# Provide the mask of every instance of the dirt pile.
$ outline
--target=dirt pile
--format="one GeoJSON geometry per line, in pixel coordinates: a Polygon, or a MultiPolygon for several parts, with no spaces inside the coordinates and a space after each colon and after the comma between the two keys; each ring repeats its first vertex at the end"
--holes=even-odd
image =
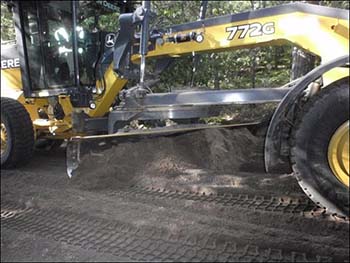
{"type": "MultiPolygon", "coordinates": [[[[202,180],[205,174],[209,173],[219,175],[241,171],[248,171],[263,172],[263,137],[256,137],[246,128],[222,129],[211,129],[163,137],[115,140],[113,146],[102,151],[93,149],[91,142],[81,146],[88,154],[83,156],[78,175],[73,181],[79,181],[79,184],[89,188],[103,188],[116,185],[126,185],[135,184],[165,186],[165,181],[170,179],[173,183],[178,182],[187,183],[202,180]]],[[[112,143],[107,141],[105,145],[109,145],[112,143]]]]}

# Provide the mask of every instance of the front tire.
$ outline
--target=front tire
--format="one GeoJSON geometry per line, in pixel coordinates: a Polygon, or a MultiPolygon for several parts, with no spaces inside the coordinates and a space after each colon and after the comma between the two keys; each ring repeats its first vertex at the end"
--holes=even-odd
{"type": "Polygon", "coordinates": [[[29,161],[33,153],[34,137],[33,125],[30,117],[27,111],[22,104],[15,100],[10,98],[1,98],[1,168],[10,168],[17,167],[24,164],[29,161]]]}
{"type": "MultiPolygon", "coordinates": [[[[338,176],[331,167],[329,156],[331,141],[339,128],[344,126],[349,120],[349,78],[344,78],[333,83],[328,87],[322,90],[308,101],[299,114],[292,134],[292,138],[291,159],[293,170],[303,191],[316,203],[330,213],[348,217],[349,215],[349,185],[348,181],[340,180],[338,176]]],[[[343,139],[342,150],[344,154],[350,150],[343,147],[349,147],[343,139]]],[[[349,180],[349,174],[347,169],[347,180],[349,180]]],[[[349,158],[344,155],[342,160],[349,158]]]]}

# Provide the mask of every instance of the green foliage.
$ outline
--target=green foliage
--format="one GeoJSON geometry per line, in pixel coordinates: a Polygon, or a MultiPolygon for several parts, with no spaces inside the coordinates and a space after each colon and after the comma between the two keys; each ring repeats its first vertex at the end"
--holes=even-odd
{"type": "MultiPolygon", "coordinates": [[[[119,14],[117,13],[111,13],[113,14],[101,15],[100,14],[98,21],[98,25],[99,29],[103,31],[107,31],[114,32],[118,30],[119,26],[119,14]]],[[[94,17],[90,17],[82,21],[80,25],[84,28],[88,30],[93,30],[94,24],[94,17]]]]}
{"type": "Polygon", "coordinates": [[[320,5],[331,7],[338,8],[346,9],[349,10],[350,6],[349,1],[337,1],[330,0],[326,1],[321,1],[320,5]]]}
{"type": "Polygon", "coordinates": [[[10,40],[14,40],[15,38],[15,32],[12,17],[12,13],[10,12],[9,11],[6,4],[2,1],[1,2],[1,42],[5,42],[10,40]]]}

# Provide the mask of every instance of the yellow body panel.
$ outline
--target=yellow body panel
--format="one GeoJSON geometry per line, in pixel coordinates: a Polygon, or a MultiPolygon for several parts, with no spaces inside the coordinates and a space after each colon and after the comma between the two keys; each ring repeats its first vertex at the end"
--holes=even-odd
{"type": "MultiPolygon", "coordinates": [[[[300,12],[294,12],[283,14],[251,19],[194,29],[163,36],[164,45],[156,45],[154,50],[148,52],[147,58],[165,56],[176,57],[194,52],[215,52],[260,46],[279,45],[290,43],[298,46],[320,57],[323,63],[349,53],[349,21],[335,18],[300,12]],[[270,25],[265,28],[267,33],[257,36],[250,36],[251,30],[247,31],[246,37],[240,38],[242,31],[238,29],[238,33],[232,34],[233,27],[254,24],[258,23],[262,25],[270,25]],[[200,44],[195,41],[180,43],[173,43],[165,41],[176,34],[184,34],[190,32],[195,32],[203,35],[204,39],[200,44]]],[[[67,138],[71,136],[71,115],[74,110],[67,96],[59,96],[59,101],[65,113],[65,118],[61,120],[51,119],[47,121],[39,120],[38,109],[42,109],[47,112],[49,105],[47,98],[31,99],[25,99],[21,91],[22,87],[20,72],[19,68],[1,70],[1,96],[13,97],[23,103],[29,112],[37,131],[43,131],[54,136],[67,138]]],[[[108,113],[115,98],[127,83],[127,79],[120,78],[113,70],[113,65],[110,65],[105,74],[106,87],[102,87],[102,83],[96,82],[98,90],[105,90],[100,94],[95,96],[96,109],[82,109],[91,117],[101,117],[108,113]]],[[[335,69],[324,75],[324,83],[327,84],[349,74],[347,69],[335,69]]],[[[139,63],[139,55],[135,55],[131,58],[134,63],[139,63]]]]}
{"type": "Polygon", "coordinates": [[[49,134],[53,136],[58,136],[62,138],[67,138],[71,137],[65,133],[71,129],[71,116],[73,108],[71,104],[68,96],[60,96],[59,99],[60,104],[61,104],[66,116],[63,120],[56,120],[56,119],[48,121],[39,118],[38,111],[39,109],[43,109],[46,113],[49,105],[47,98],[25,98],[23,94],[22,88],[21,73],[20,68],[11,68],[7,69],[1,69],[1,97],[7,97],[15,99],[22,103],[28,112],[33,122],[33,125],[36,136],[42,132],[49,134]]]}
{"type": "Polygon", "coordinates": [[[16,91],[20,91],[22,90],[22,86],[21,73],[20,68],[10,68],[6,69],[1,69],[1,97],[6,96],[11,97],[14,92],[16,91]]]}
{"type": "MultiPolygon", "coordinates": [[[[185,31],[180,33],[187,33],[191,31],[195,31],[203,34],[204,40],[201,44],[194,41],[182,43],[166,43],[162,46],[158,46],[154,51],[149,52],[148,57],[167,55],[175,56],[193,52],[218,51],[242,48],[249,48],[257,46],[264,46],[278,44],[292,43],[305,49],[312,53],[321,57],[323,63],[338,57],[349,53],[349,35],[346,35],[349,29],[349,21],[297,12],[297,13],[286,14],[241,21],[227,24],[208,27],[201,29],[185,31]],[[225,31],[227,27],[258,23],[263,25],[270,22],[274,23],[275,33],[256,37],[250,37],[248,33],[245,37],[240,39],[236,35],[232,40],[228,40],[229,32],[225,31]]],[[[137,56],[133,57],[136,61],[137,56]]]]}
{"type": "MultiPolygon", "coordinates": [[[[280,45],[292,43],[320,57],[323,63],[344,55],[349,54],[349,21],[333,18],[296,12],[294,13],[254,19],[227,24],[203,28],[195,31],[203,34],[204,40],[201,44],[194,41],[190,42],[174,44],[172,43],[166,43],[153,51],[149,52],[148,57],[168,55],[176,57],[180,55],[195,52],[217,51],[273,45],[280,45]],[[259,23],[263,25],[272,22],[274,25],[275,30],[274,34],[251,37],[247,34],[242,40],[237,35],[231,40],[227,39],[231,32],[226,32],[226,28],[236,26],[255,23],[259,23]]],[[[344,69],[334,69],[323,76],[325,85],[350,74],[348,70],[344,69]]],[[[135,55],[132,60],[139,61],[139,55],[135,55]]],[[[181,32],[186,34],[192,30],[181,32]]]]}
{"type": "MultiPolygon", "coordinates": [[[[104,74],[106,84],[103,96],[95,100],[96,104],[96,108],[94,110],[88,109],[87,114],[91,117],[99,117],[103,116],[108,112],[110,107],[114,101],[117,95],[127,82],[127,81],[128,80],[119,78],[117,74],[113,71],[113,64],[111,64],[106,71],[105,76],[104,74]]],[[[102,81],[98,81],[97,84],[97,88],[101,88],[102,87],[101,82],[102,81]]]]}

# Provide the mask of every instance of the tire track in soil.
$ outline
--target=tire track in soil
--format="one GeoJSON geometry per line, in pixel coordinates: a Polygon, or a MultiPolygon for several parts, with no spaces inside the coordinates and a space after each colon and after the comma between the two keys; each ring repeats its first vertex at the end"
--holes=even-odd
{"type": "Polygon", "coordinates": [[[273,248],[262,248],[254,245],[238,243],[232,235],[203,235],[195,233],[183,232],[174,234],[164,229],[153,227],[145,227],[139,228],[127,223],[102,219],[90,216],[89,217],[56,209],[19,209],[19,205],[1,200],[1,225],[5,228],[12,229],[16,231],[35,234],[47,238],[51,238],[56,241],[63,242],[86,249],[107,253],[136,260],[157,261],[245,261],[305,262],[331,262],[334,258],[294,251],[289,251],[273,248]],[[16,211],[10,217],[2,211],[16,211]]]}
{"type": "MultiPolygon", "coordinates": [[[[255,223],[258,220],[260,224],[282,228],[286,228],[285,223],[271,222],[271,216],[282,219],[302,222],[303,227],[309,231],[313,230],[317,232],[317,228],[322,225],[322,229],[332,229],[335,231],[340,231],[339,225],[345,224],[345,229],[348,228],[349,221],[323,214],[314,212],[311,208],[317,207],[312,202],[306,199],[295,199],[283,197],[286,201],[281,198],[275,197],[270,198],[257,196],[251,198],[245,195],[233,196],[218,196],[219,198],[208,196],[198,193],[183,193],[175,191],[171,191],[147,188],[134,187],[117,191],[101,192],[103,191],[94,192],[72,189],[58,190],[49,186],[44,188],[31,184],[27,184],[20,186],[16,183],[16,188],[21,192],[30,185],[31,189],[30,196],[32,192],[39,192],[45,195],[45,190],[59,207],[63,207],[67,204],[66,200],[73,200],[76,195],[83,196],[87,203],[97,199],[104,202],[115,202],[120,203],[129,201],[137,204],[152,205],[156,207],[161,207],[172,208],[186,212],[193,212],[203,215],[207,215],[210,209],[212,215],[220,214],[220,218],[224,218],[228,220],[240,220],[251,223],[255,223]],[[65,201],[59,204],[59,200],[64,190],[65,201]],[[249,217],[242,219],[240,214],[249,214],[249,217]],[[319,225],[315,229],[315,222],[319,225]]],[[[19,201],[27,198],[16,196],[19,201]]],[[[67,205],[68,210],[76,205],[67,205]]]]}
{"type": "MultiPolygon", "coordinates": [[[[252,235],[239,232],[240,228],[256,232],[257,237],[261,238],[262,234],[260,232],[265,233],[265,242],[278,248],[287,244],[279,244],[274,241],[274,237],[278,236],[280,240],[289,240],[288,249],[300,250],[304,245],[308,245],[305,240],[312,242],[314,247],[324,246],[322,255],[327,254],[323,251],[337,251],[337,254],[342,255],[347,254],[342,249],[338,250],[334,248],[342,244],[336,239],[329,240],[318,233],[321,226],[324,232],[330,232],[337,233],[341,236],[346,236],[346,231],[347,227],[339,227],[338,222],[332,222],[325,220],[320,220],[316,216],[316,220],[302,217],[292,213],[286,213],[286,210],[277,210],[277,212],[251,211],[250,207],[228,207],[230,211],[217,209],[218,204],[212,204],[211,210],[209,207],[197,207],[193,206],[194,202],[202,205],[203,201],[194,201],[190,206],[186,205],[186,199],[181,197],[181,193],[172,192],[170,200],[162,198],[158,198],[159,191],[137,187],[131,188],[132,192],[141,193],[141,195],[136,194],[130,195],[130,188],[122,190],[105,193],[98,192],[92,193],[85,191],[74,189],[55,190],[54,188],[36,186],[30,190],[37,192],[49,192],[53,200],[47,201],[49,205],[54,201],[57,206],[66,204],[66,200],[59,202],[60,196],[64,195],[67,200],[74,200],[75,195],[84,193],[90,196],[90,200],[83,201],[94,207],[98,206],[98,203],[94,204],[92,200],[97,199],[106,206],[106,202],[116,202],[128,200],[129,204],[136,203],[131,209],[136,207],[135,214],[136,216],[141,203],[143,209],[148,209],[145,205],[159,207],[164,207],[168,210],[175,210],[173,217],[176,217],[176,213],[185,213],[192,217],[200,215],[204,218],[196,221],[202,225],[200,226],[211,230],[220,229],[222,233],[235,233],[244,240],[252,240],[252,235]],[[293,231],[297,223],[302,226],[303,230],[293,231]],[[297,240],[299,236],[303,236],[302,241],[295,245],[294,240],[297,240]],[[313,235],[319,236],[312,241],[313,235]],[[295,223],[286,225],[286,221],[295,223]],[[272,215],[275,220],[271,220],[272,215]],[[146,190],[147,194],[143,194],[146,190]],[[114,197],[118,197],[117,201],[114,197]],[[314,226],[317,222],[318,226],[314,226]]],[[[18,188],[19,192],[29,187],[29,184],[23,185],[20,181],[16,183],[16,188],[20,182],[23,186],[18,188]]],[[[160,215],[153,214],[144,217],[157,217],[160,215]]],[[[115,207],[115,209],[125,211],[126,208],[115,207]]],[[[252,241],[254,245],[261,243],[260,239],[258,242],[252,241]]],[[[71,207],[81,207],[76,204],[71,207]]],[[[129,222],[135,220],[130,218],[129,222]]],[[[164,194],[168,192],[160,192],[164,194]]],[[[315,255],[315,247],[313,251],[315,255]]]]}
{"type": "MultiPolygon", "coordinates": [[[[138,229],[138,231],[165,231],[165,238],[154,241],[153,247],[168,240],[169,235],[179,239],[177,245],[169,246],[165,249],[160,246],[154,250],[165,250],[168,254],[168,260],[173,261],[177,260],[210,261],[221,253],[225,256],[216,260],[241,261],[335,261],[335,262],[348,260],[349,253],[345,243],[348,242],[349,225],[331,221],[326,217],[319,215],[315,217],[307,214],[310,207],[303,212],[292,213],[295,197],[283,200],[280,206],[281,210],[269,211],[263,211],[263,198],[278,207],[279,197],[253,196],[235,195],[234,199],[238,197],[249,201],[229,205],[226,198],[194,194],[143,188],[122,188],[117,191],[102,189],[81,190],[71,183],[61,179],[65,171],[64,163],[60,158],[41,167],[29,167],[22,170],[8,173],[2,182],[6,182],[5,190],[14,192],[5,197],[11,200],[26,199],[32,193],[38,192],[37,200],[41,203],[53,204],[57,207],[55,211],[59,214],[64,211],[66,218],[74,214],[76,219],[83,218],[93,219],[99,216],[96,220],[110,223],[115,221],[119,225],[127,225],[127,229],[138,229]],[[181,214],[181,220],[186,223],[185,217],[195,217],[199,226],[206,229],[202,231],[192,226],[186,227],[182,225],[178,228],[180,233],[166,227],[167,223],[156,225],[148,220],[146,225],[140,226],[134,223],[137,217],[145,216],[166,218],[166,215],[175,217],[181,214]],[[120,211],[124,209],[134,210],[135,216],[127,220],[111,221],[111,215],[98,214],[99,210],[83,210],[91,204],[92,207],[105,206],[120,211]],[[83,196],[87,205],[80,207],[76,206],[83,203],[76,202],[70,206],[66,204],[67,200],[73,200],[76,195],[83,196]],[[195,253],[189,252],[181,259],[180,255],[171,256],[177,251],[184,251],[188,249],[194,249],[195,253]],[[169,214],[152,214],[154,207],[163,207],[169,214]],[[202,246],[203,240],[216,243],[208,246],[202,246]],[[291,210],[283,209],[292,200],[291,210]],[[341,240],[345,240],[344,246],[339,246],[341,240]],[[149,208],[151,212],[139,213],[149,208]],[[48,176],[47,171],[52,171],[52,175],[48,176]],[[284,241],[279,245],[278,240],[284,241]],[[252,207],[258,207],[255,211],[252,207]],[[277,234],[278,238],[274,239],[277,234]]],[[[45,237],[54,238],[60,231],[58,225],[55,232],[49,232],[51,227],[45,223],[35,219],[36,214],[32,214],[32,223],[39,223],[39,231],[43,226],[45,237]]],[[[146,260],[153,257],[145,253],[147,249],[139,255],[133,249],[129,255],[127,247],[125,253],[131,260],[146,260]]],[[[40,210],[42,214],[38,213],[38,218],[45,220],[44,214],[48,212],[53,217],[60,216],[43,207],[37,208],[33,210],[40,210]]],[[[148,247],[142,240],[128,237],[135,250],[139,246],[148,247]]],[[[91,243],[84,247],[96,249],[103,252],[105,244],[103,240],[96,244],[91,243]]],[[[88,240],[93,240],[96,233],[98,241],[104,236],[110,238],[106,232],[100,237],[97,232],[91,231],[88,240]]],[[[68,236],[59,237],[58,241],[69,242],[75,234],[65,232],[68,236]]],[[[75,225],[84,222],[74,221],[64,222],[67,229],[74,229],[75,225]]],[[[4,216],[15,218],[12,208],[8,206],[4,216]]],[[[116,246],[117,254],[125,248],[116,246]]],[[[112,232],[112,239],[119,240],[112,232]]],[[[30,233],[38,233],[34,228],[30,233]]],[[[159,260],[163,260],[166,255],[162,255],[159,260]]],[[[308,200],[301,198],[300,203],[308,200]]],[[[111,253],[113,249],[107,248],[111,253]]],[[[20,211],[24,208],[16,208],[20,211]]],[[[8,226],[12,225],[7,221],[8,226]]]]}
{"type": "MultiPolygon", "coordinates": [[[[110,197],[121,196],[124,198],[129,198],[131,197],[142,202],[146,199],[154,202],[164,200],[178,201],[179,200],[209,203],[227,208],[240,208],[255,211],[261,211],[273,213],[291,214],[298,216],[309,218],[314,218],[321,221],[335,221],[338,223],[349,223],[349,219],[340,218],[325,214],[325,210],[313,203],[310,199],[305,196],[301,197],[277,196],[238,194],[207,194],[203,192],[198,192],[180,191],[169,189],[159,189],[151,187],[145,187],[134,185],[135,186],[121,187],[117,190],[103,190],[91,191],[98,194],[105,195],[110,197]]],[[[38,182],[39,181],[31,182],[33,181],[24,182],[23,179],[28,178],[31,173],[23,172],[21,176],[16,178],[16,187],[19,188],[21,183],[23,188],[29,185],[42,187],[44,185],[42,181],[38,182]]],[[[66,186],[63,191],[70,191],[72,195],[77,191],[85,193],[92,192],[90,191],[72,188],[67,185],[66,186]]],[[[49,184],[44,187],[55,191],[57,188],[49,184]]]]}
{"type": "MultiPolygon", "coordinates": [[[[284,221],[290,221],[299,222],[306,231],[316,233],[318,232],[317,228],[320,227],[325,231],[325,229],[339,232],[339,224],[343,223],[348,224],[348,220],[323,214],[323,209],[317,208],[311,201],[306,198],[271,197],[257,196],[250,197],[246,195],[208,195],[197,193],[181,192],[162,189],[156,189],[140,187],[120,188],[119,191],[101,191],[93,192],[74,189],[70,189],[59,190],[54,198],[57,202],[64,191],[64,197],[71,196],[68,200],[73,200],[76,194],[85,196],[91,194],[90,202],[96,198],[105,200],[107,202],[113,202],[115,197],[119,197],[118,202],[128,200],[135,203],[150,204],[157,207],[165,207],[169,209],[177,209],[186,212],[195,212],[202,215],[208,215],[207,211],[210,210],[212,215],[217,215],[228,220],[238,220],[255,224],[257,221],[267,227],[283,228],[283,229],[296,227],[289,224],[285,225],[284,221]],[[271,222],[271,216],[277,219],[275,222],[271,222]],[[318,226],[316,228],[313,220],[316,220],[318,226]],[[249,214],[248,218],[243,215],[249,214]]],[[[18,181],[15,186],[19,190],[19,184],[22,184],[23,191],[30,185],[35,185],[18,181]]],[[[47,197],[52,196],[57,190],[51,187],[44,187],[48,189],[47,197]]],[[[41,193],[45,196],[45,191],[40,187],[32,191],[41,193]]],[[[67,206],[68,210],[75,205],[67,206]]],[[[65,206],[66,200],[60,205],[65,206]]],[[[345,225],[345,230],[349,227],[345,225]]]]}

